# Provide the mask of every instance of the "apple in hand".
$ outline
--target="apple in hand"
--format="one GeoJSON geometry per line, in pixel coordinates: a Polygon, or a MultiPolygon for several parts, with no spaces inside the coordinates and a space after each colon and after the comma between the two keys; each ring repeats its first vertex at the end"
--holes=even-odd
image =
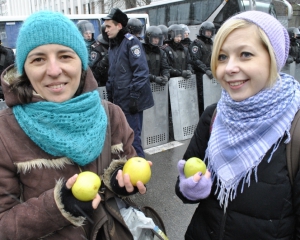
{"type": "Polygon", "coordinates": [[[148,183],[151,177],[151,168],[147,160],[143,158],[139,157],[133,157],[129,159],[128,159],[123,168],[123,175],[127,173],[129,175],[130,179],[131,182],[133,186],[136,186],[138,181],[140,181],[144,184],[148,183]]]}
{"type": "Polygon", "coordinates": [[[79,173],[75,183],[74,184],[71,189],[72,193],[73,193],[74,197],[81,201],[90,201],[94,199],[101,185],[101,181],[99,176],[96,173],[88,171],[84,171],[84,172],[79,173]]]}
{"type": "Polygon", "coordinates": [[[184,173],[186,178],[187,178],[194,175],[198,172],[200,172],[204,175],[206,171],[206,166],[204,162],[199,158],[196,157],[192,157],[187,160],[184,167],[184,173]]]}

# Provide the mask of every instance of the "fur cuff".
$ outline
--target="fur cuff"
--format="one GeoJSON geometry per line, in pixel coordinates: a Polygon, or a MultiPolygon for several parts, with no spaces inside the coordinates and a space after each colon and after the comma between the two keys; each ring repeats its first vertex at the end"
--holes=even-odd
{"type": "Polygon", "coordinates": [[[124,158],[118,159],[113,160],[109,166],[104,172],[102,179],[106,187],[112,191],[112,188],[110,184],[111,176],[116,169],[120,166],[123,166],[127,160],[125,157],[124,158]]]}
{"type": "Polygon", "coordinates": [[[85,218],[83,217],[75,217],[71,214],[69,212],[65,211],[64,206],[62,202],[61,195],[61,190],[63,186],[61,185],[64,183],[63,179],[59,179],[56,184],[55,188],[54,189],[54,198],[58,208],[63,216],[74,225],[80,227],[78,226],[82,226],[84,224],[85,218]]]}

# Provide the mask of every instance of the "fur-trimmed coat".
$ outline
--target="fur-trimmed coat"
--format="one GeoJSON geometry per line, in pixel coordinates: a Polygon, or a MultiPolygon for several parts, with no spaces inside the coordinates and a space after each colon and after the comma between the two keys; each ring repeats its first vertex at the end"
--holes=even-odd
{"type": "MultiPolygon", "coordinates": [[[[15,118],[11,107],[18,104],[18,100],[8,89],[9,83],[15,76],[15,71],[11,66],[2,76],[2,85],[5,92],[6,102],[9,108],[0,111],[0,230],[0,239],[10,239],[14,240],[23,239],[70,239],[74,240],[91,239],[90,236],[94,236],[92,224],[83,217],[74,217],[70,213],[65,211],[61,200],[60,191],[63,183],[62,179],[66,180],[75,174],[86,170],[97,172],[97,165],[95,161],[83,167],[79,166],[66,157],[55,157],[45,152],[36,145],[23,131],[18,124],[15,118]]],[[[109,167],[104,172],[106,179],[102,179],[106,186],[110,189],[110,175],[120,163],[123,164],[127,159],[137,154],[132,146],[133,138],[133,131],[129,126],[121,109],[114,104],[108,103],[109,119],[111,130],[111,155],[113,160],[109,167]]],[[[94,78],[92,72],[88,70],[83,92],[91,91],[97,88],[97,83],[94,78]]],[[[32,102],[44,101],[39,95],[33,95],[32,102]]]]}

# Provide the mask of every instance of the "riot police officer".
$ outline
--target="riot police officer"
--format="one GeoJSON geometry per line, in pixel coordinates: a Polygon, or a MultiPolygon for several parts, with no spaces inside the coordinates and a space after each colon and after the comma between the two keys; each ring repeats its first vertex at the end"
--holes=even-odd
{"type": "Polygon", "coordinates": [[[141,37],[142,31],[144,27],[143,23],[138,19],[136,18],[131,18],[128,20],[127,27],[128,28],[130,33],[134,35],[141,41],[144,39],[141,37]]]}
{"type": "Polygon", "coordinates": [[[192,42],[192,41],[189,37],[190,31],[187,25],[183,24],[180,24],[181,28],[182,26],[183,34],[183,40],[182,38],[181,43],[184,45],[182,46],[188,47],[189,47],[189,46],[192,42]]]}
{"type": "Polygon", "coordinates": [[[84,38],[88,52],[89,57],[88,62],[88,64],[92,71],[95,78],[98,83],[98,87],[99,86],[103,85],[100,83],[104,81],[105,80],[101,80],[101,75],[99,71],[97,66],[99,65],[100,61],[107,53],[107,44],[106,46],[102,44],[94,39],[94,34],[95,32],[93,24],[87,20],[80,20],[77,24],[77,26],[84,38]]]}
{"type": "Polygon", "coordinates": [[[168,29],[168,39],[165,44],[162,48],[166,53],[167,54],[168,62],[171,68],[170,72],[170,76],[172,77],[176,77],[181,76],[184,78],[190,78],[193,72],[193,69],[191,65],[191,58],[188,49],[181,44],[181,42],[183,35],[182,27],[176,24],[172,24],[168,29]]]}
{"type": "Polygon", "coordinates": [[[166,53],[159,47],[162,45],[163,41],[163,36],[162,32],[160,28],[156,26],[151,26],[146,29],[145,36],[143,46],[145,51],[149,69],[149,78],[150,82],[154,82],[160,85],[165,85],[168,81],[170,77],[170,67],[168,63],[166,53]]]}
{"type": "Polygon", "coordinates": [[[300,32],[298,28],[294,27],[287,28],[289,36],[290,40],[290,45],[288,61],[290,61],[287,63],[290,63],[294,61],[297,63],[300,63],[300,46],[299,42],[300,38],[300,32]]]}
{"type": "Polygon", "coordinates": [[[212,38],[215,33],[215,27],[213,23],[208,21],[205,21],[200,25],[199,34],[195,40],[190,44],[189,49],[191,55],[193,67],[195,71],[196,75],[197,83],[198,98],[199,114],[201,115],[204,110],[203,91],[203,75],[206,74],[211,80],[213,77],[210,67],[210,63],[213,43],[212,38]]]}
{"type": "Polygon", "coordinates": [[[163,39],[163,46],[165,43],[168,39],[168,28],[164,25],[158,25],[158,26],[161,30],[164,38],[163,39]]]}

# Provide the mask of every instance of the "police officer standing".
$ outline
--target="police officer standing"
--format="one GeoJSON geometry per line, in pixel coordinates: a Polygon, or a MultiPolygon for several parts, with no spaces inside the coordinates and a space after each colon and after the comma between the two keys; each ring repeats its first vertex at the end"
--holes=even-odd
{"type": "Polygon", "coordinates": [[[130,18],[128,21],[127,26],[126,26],[129,30],[130,33],[134,35],[141,41],[144,39],[141,37],[142,31],[144,27],[143,23],[138,19],[136,18],[130,18]]]}
{"type": "Polygon", "coordinates": [[[299,42],[300,38],[300,32],[298,28],[294,27],[287,28],[289,36],[290,40],[289,59],[289,63],[293,62],[294,60],[297,64],[300,63],[300,46],[299,42]]]}
{"type": "Polygon", "coordinates": [[[144,42],[143,45],[145,51],[149,69],[149,76],[150,82],[154,82],[162,86],[164,86],[168,81],[170,77],[170,67],[168,63],[166,54],[160,47],[163,43],[163,36],[162,32],[160,28],[156,26],[151,26],[146,29],[145,38],[144,37],[145,43],[144,42]]]}
{"type": "Polygon", "coordinates": [[[84,38],[88,52],[89,55],[88,64],[92,71],[95,78],[98,83],[98,87],[102,85],[100,80],[101,76],[97,66],[99,65],[100,61],[107,53],[107,48],[98,41],[97,42],[94,38],[94,34],[95,32],[93,24],[87,20],[80,20],[77,24],[77,26],[84,38]]]}
{"type": "Polygon", "coordinates": [[[215,33],[215,25],[211,22],[207,21],[200,24],[199,34],[195,40],[190,44],[189,49],[191,55],[193,67],[195,71],[196,75],[197,83],[198,99],[199,113],[200,116],[204,110],[203,89],[203,75],[206,74],[210,79],[214,79],[211,71],[210,64],[213,43],[212,38],[215,33]]]}
{"type": "MultiPolygon", "coordinates": [[[[2,45],[2,40],[0,40],[0,77],[2,73],[8,66],[14,64],[15,60],[15,56],[13,50],[10,48],[6,47],[2,45]]],[[[3,100],[4,100],[4,95],[2,90],[1,81],[0,84],[0,101],[3,100]]]]}
{"type": "Polygon", "coordinates": [[[112,8],[109,14],[101,20],[105,21],[106,30],[109,40],[110,46],[108,56],[109,54],[109,75],[107,84],[106,84],[108,100],[119,106],[123,111],[131,128],[134,130],[134,140],[133,144],[138,156],[145,157],[141,142],[141,135],[143,119],[143,111],[153,106],[154,106],[153,96],[150,86],[148,65],[144,51],[142,51],[142,46],[139,40],[133,35],[129,33],[128,28],[124,27],[127,25],[128,19],[127,15],[117,8],[112,8]]]}
{"type": "Polygon", "coordinates": [[[183,40],[182,38],[181,42],[183,45],[184,46],[188,48],[189,46],[192,42],[192,41],[189,37],[190,31],[187,25],[184,24],[180,24],[181,28],[182,26],[183,34],[183,40]]]}
{"type": "Polygon", "coordinates": [[[181,76],[184,78],[190,78],[193,72],[193,69],[190,63],[191,63],[191,58],[188,49],[181,44],[181,41],[183,37],[183,33],[182,28],[180,25],[174,24],[175,25],[171,25],[168,29],[168,40],[164,42],[167,43],[161,47],[166,52],[168,60],[168,62],[171,68],[170,73],[171,77],[177,77],[181,76]]]}

